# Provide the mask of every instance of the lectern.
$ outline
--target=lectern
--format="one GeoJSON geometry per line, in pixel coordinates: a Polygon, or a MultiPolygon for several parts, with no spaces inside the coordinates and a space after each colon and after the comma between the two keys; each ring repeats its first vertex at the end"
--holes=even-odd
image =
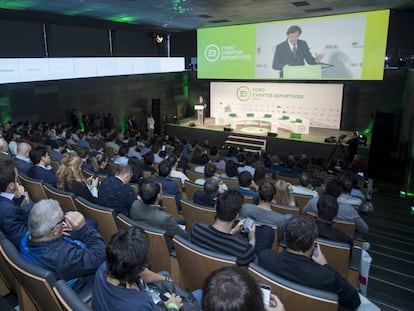
{"type": "Polygon", "coordinates": [[[197,112],[197,122],[199,125],[203,125],[204,124],[203,120],[204,106],[205,105],[195,105],[194,108],[197,112]]]}

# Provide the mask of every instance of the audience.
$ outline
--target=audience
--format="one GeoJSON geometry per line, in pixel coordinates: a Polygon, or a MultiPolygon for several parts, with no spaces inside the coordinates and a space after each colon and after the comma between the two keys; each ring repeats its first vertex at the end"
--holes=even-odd
{"type": "Polygon", "coordinates": [[[284,311],[285,309],[282,303],[276,295],[270,294],[270,304],[265,305],[263,299],[263,295],[258,283],[255,280],[246,270],[235,266],[221,268],[213,272],[205,281],[203,285],[203,294],[202,305],[204,311],[279,311],[284,311]]]}
{"type": "Polygon", "coordinates": [[[315,240],[318,235],[318,230],[315,223],[303,216],[297,216],[288,220],[286,224],[286,250],[280,253],[269,249],[262,252],[259,257],[259,265],[271,272],[288,280],[314,288],[332,292],[338,295],[339,306],[344,308],[355,309],[360,305],[360,299],[357,290],[346,280],[328,264],[318,244],[315,245],[315,240]],[[317,253],[313,254],[315,248],[317,249],[317,253]]]}
{"type": "Polygon", "coordinates": [[[62,159],[60,166],[56,173],[57,179],[57,188],[73,193],[77,196],[83,197],[85,199],[93,203],[97,203],[98,191],[97,187],[99,181],[97,177],[96,178],[90,177],[89,179],[85,179],[81,169],[82,164],[82,160],[79,156],[71,154],[65,154],[62,159]]]}
{"type": "Polygon", "coordinates": [[[20,247],[20,241],[22,237],[27,230],[27,221],[29,213],[32,207],[32,204],[28,205],[20,206],[25,198],[23,194],[25,190],[17,181],[17,171],[11,159],[0,161],[0,219],[0,229],[13,244],[18,248],[20,247]]]}
{"type": "Polygon", "coordinates": [[[178,211],[181,211],[181,194],[176,183],[168,179],[169,173],[170,175],[171,169],[170,163],[168,160],[164,160],[159,164],[158,175],[159,175],[158,179],[160,182],[162,186],[163,193],[169,195],[173,195],[175,198],[176,206],[178,211]]]}
{"type": "Polygon", "coordinates": [[[206,249],[237,257],[237,264],[241,266],[246,266],[256,259],[255,252],[255,225],[253,224],[248,233],[248,240],[240,238],[239,234],[244,224],[245,220],[240,220],[234,228],[233,225],[240,212],[243,201],[243,197],[238,191],[230,190],[218,196],[216,207],[216,219],[213,225],[209,225],[198,222],[194,223],[190,233],[191,241],[195,244],[206,249]]]}
{"type": "Polygon", "coordinates": [[[27,176],[29,176],[32,165],[29,156],[30,152],[32,148],[29,144],[25,142],[22,142],[17,145],[17,153],[15,157],[14,156],[13,161],[19,173],[21,173],[27,176]]]}
{"type": "Polygon", "coordinates": [[[235,190],[239,192],[245,197],[252,197],[253,199],[254,204],[258,204],[259,203],[259,199],[257,193],[250,188],[250,187],[252,183],[252,174],[248,171],[242,171],[238,176],[239,186],[233,187],[232,186],[232,190],[235,190]]]}
{"type": "Polygon", "coordinates": [[[292,193],[297,194],[305,195],[309,195],[313,197],[319,197],[319,193],[315,191],[310,188],[311,186],[310,182],[311,178],[310,174],[306,172],[302,172],[299,176],[299,184],[297,187],[296,185],[292,185],[292,193]]]}
{"type": "MultiPolygon", "coordinates": [[[[159,280],[164,280],[166,277],[152,272],[147,269],[146,259],[149,249],[149,239],[142,229],[133,227],[127,230],[123,230],[114,235],[106,248],[106,261],[99,267],[95,276],[95,281],[93,286],[92,299],[93,309],[97,311],[151,310],[159,310],[154,302],[150,292],[146,290],[146,283],[150,283],[159,280]]],[[[165,309],[171,311],[175,311],[183,306],[181,297],[171,292],[171,297],[164,303],[165,309]]]]}
{"type": "Polygon", "coordinates": [[[204,190],[203,191],[199,190],[194,193],[193,198],[193,202],[200,205],[210,207],[215,207],[220,187],[219,188],[219,183],[216,177],[211,177],[206,180],[206,181],[204,185],[204,190]]]}
{"type": "Polygon", "coordinates": [[[39,180],[49,184],[55,187],[57,182],[56,176],[50,164],[50,158],[46,148],[44,147],[38,147],[31,150],[29,155],[31,161],[33,165],[29,173],[29,177],[39,180]]]}
{"type": "Polygon", "coordinates": [[[188,233],[181,228],[170,214],[166,213],[160,205],[160,201],[162,200],[162,186],[155,176],[151,176],[144,181],[140,190],[140,195],[141,199],[134,202],[130,211],[130,217],[134,220],[145,225],[165,230],[167,235],[171,238],[176,234],[188,239],[188,233]]]}
{"type": "Polygon", "coordinates": [[[275,182],[276,193],[275,198],[275,203],[278,204],[290,206],[296,206],[295,200],[293,195],[291,193],[291,189],[290,191],[291,186],[290,184],[283,180],[280,179],[275,182]]]}
{"type": "Polygon", "coordinates": [[[98,204],[114,209],[116,213],[122,213],[128,216],[131,207],[135,200],[137,200],[137,196],[133,189],[129,184],[130,181],[133,174],[132,168],[127,163],[122,165],[118,165],[116,169],[115,176],[109,176],[104,179],[101,183],[98,190],[98,204]]]}
{"type": "Polygon", "coordinates": [[[28,221],[28,227],[29,231],[24,235],[21,241],[20,251],[23,258],[33,264],[53,272],[58,279],[64,279],[77,293],[92,285],[94,277],[95,271],[104,260],[105,248],[105,244],[98,232],[87,224],[83,215],[78,212],[72,211],[64,214],[57,201],[48,199],[39,201],[35,204],[29,214],[28,221]],[[63,233],[70,229],[71,237],[65,237],[63,233]]]}

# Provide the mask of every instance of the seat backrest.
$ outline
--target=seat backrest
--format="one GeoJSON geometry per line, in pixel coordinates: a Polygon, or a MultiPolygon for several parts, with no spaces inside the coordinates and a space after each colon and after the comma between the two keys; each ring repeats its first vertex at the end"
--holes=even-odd
{"type": "Polygon", "coordinates": [[[117,155],[115,153],[113,148],[109,146],[105,146],[104,148],[104,152],[109,158],[114,159],[117,155]]]}
{"type": "Polygon", "coordinates": [[[47,199],[47,196],[43,188],[42,181],[34,179],[19,173],[19,178],[20,182],[28,193],[32,202],[37,202],[44,199],[47,199]]]}
{"type": "Polygon", "coordinates": [[[179,215],[176,203],[175,196],[173,195],[162,195],[162,204],[161,204],[164,209],[164,211],[170,214],[175,219],[181,219],[184,218],[180,215],[179,215]]]}
{"type": "Polygon", "coordinates": [[[150,248],[147,257],[151,270],[156,271],[171,271],[171,263],[170,254],[171,248],[169,238],[167,238],[165,230],[163,230],[156,228],[145,226],[131,219],[123,214],[118,214],[117,219],[119,223],[120,228],[127,229],[133,226],[139,227],[143,229],[147,234],[150,240],[150,248]]]}
{"type": "Polygon", "coordinates": [[[57,280],[53,289],[53,290],[58,300],[62,306],[65,311],[89,311],[91,310],[81,299],[70,286],[68,286],[64,280],[57,280]]]}
{"type": "Polygon", "coordinates": [[[278,174],[276,177],[276,180],[283,180],[293,185],[299,185],[299,179],[294,177],[292,177],[282,176],[278,174]]]}
{"type": "Polygon", "coordinates": [[[254,204],[254,198],[251,196],[243,196],[244,202],[244,204],[254,204]]]}
{"type": "Polygon", "coordinates": [[[181,179],[177,177],[173,177],[169,176],[168,179],[174,182],[177,186],[180,193],[181,194],[183,193],[183,189],[181,179]]]}
{"type": "Polygon", "coordinates": [[[17,278],[19,285],[19,302],[25,304],[20,307],[24,310],[31,310],[34,306],[39,310],[63,310],[52,289],[56,281],[53,273],[49,271],[26,262],[20,255],[18,251],[15,247],[9,240],[5,239],[5,240],[0,241],[2,255],[17,278]]]}
{"type": "Polygon", "coordinates": [[[204,189],[205,188],[201,185],[195,184],[194,182],[186,181],[185,182],[185,190],[186,196],[188,200],[193,200],[194,193],[197,191],[203,191],[204,189]]]}
{"type": "Polygon", "coordinates": [[[338,298],[336,294],[312,288],[295,283],[275,275],[257,265],[258,264],[251,263],[248,270],[251,275],[255,278],[258,283],[271,286],[273,294],[277,295],[284,305],[286,310],[306,310],[331,311],[338,310],[338,298]]]}
{"type": "Polygon", "coordinates": [[[108,243],[113,235],[118,232],[118,228],[116,219],[116,215],[115,211],[111,208],[104,207],[90,202],[85,199],[81,197],[76,197],[75,202],[78,209],[85,217],[93,219],[97,221],[100,233],[104,241],[108,243]]]}
{"type": "Polygon", "coordinates": [[[76,197],[73,193],[64,191],[54,187],[48,184],[43,184],[44,190],[48,198],[56,200],[60,203],[59,204],[63,211],[76,211],[77,209],[75,202],[75,197],[76,197]]]}
{"type": "Polygon", "coordinates": [[[182,199],[181,201],[181,205],[184,216],[184,220],[188,229],[191,229],[194,222],[198,221],[207,224],[213,224],[215,221],[216,212],[214,208],[205,207],[188,200],[182,199]]]}
{"type": "Polygon", "coordinates": [[[300,210],[299,208],[295,206],[291,206],[274,203],[272,203],[272,207],[271,205],[272,210],[276,212],[284,215],[288,214],[292,214],[293,216],[297,216],[300,214],[300,210]]]}
{"type": "Polygon", "coordinates": [[[238,187],[239,185],[238,179],[224,178],[220,178],[229,189],[231,189],[233,187],[238,187]]]}
{"type": "Polygon", "coordinates": [[[134,191],[136,195],[137,194],[139,193],[139,188],[138,184],[134,183],[129,183],[129,184],[134,191]]]}
{"type": "Polygon", "coordinates": [[[108,162],[106,166],[106,169],[112,173],[113,174],[115,174],[116,170],[118,165],[111,162],[108,162]]]}
{"type": "MultiPolygon", "coordinates": [[[[332,222],[332,227],[336,229],[344,232],[348,234],[351,238],[355,239],[355,222],[353,221],[348,221],[344,220],[334,219],[332,222]]],[[[306,214],[308,218],[314,221],[319,217],[316,213],[308,211],[306,214]]]]}
{"type": "Polygon", "coordinates": [[[182,285],[186,288],[193,290],[202,288],[204,280],[214,271],[220,268],[227,266],[235,265],[236,257],[225,255],[207,250],[198,246],[179,236],[174,236],[173,243],[180,270],[182,285]]]}
{"type": "Polygon", "coordinates": [[[320,238],[317,238],[316,243],[318,243],[329,265],[334,269],[347,280],[350,255],[350,245],[346,243],[337,242],[324,239],[320,238]]]}
{"type": "Polygon", "coordinates": [[[186,173],[187,177],[193,182],[197,180],[197,179],[204,178],[204,174],[202,173],[198,173],[192,170],[187,170],[186,173]]]}
{"type": "MultiPolygon", "coordinates": [[[[18,294],[18,282],[16,276],[9,265],[4,256],[4,252],[2,250],[0,244],[0,275],[2,284],[4,288],[2,288],[2,295],[4,296],[11,292],[12,293],[16,295],[18,294]]],[[[0,241],[7,239],[3,232],[0,231],[0,241]]]]}
{"type": "Polygon", "coordinates": [[[294,194],[293,193],[297,207],[301,210],[300,211],[301,214],[304,208],[308,202],[308,201],[312,199],[313,197],[312,195],[294,194]]]}

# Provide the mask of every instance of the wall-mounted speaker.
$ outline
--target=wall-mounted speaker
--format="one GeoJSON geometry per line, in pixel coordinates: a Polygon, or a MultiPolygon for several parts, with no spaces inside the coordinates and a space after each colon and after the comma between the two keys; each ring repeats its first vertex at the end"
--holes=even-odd
{"type": "Polygon", "coordinates": [[[224,132],[231,132],[234,130],[231,128],[224,127],[224,132]]]}
{"type": "Polygon", "coordinates": [[[275,137],[275,138],[279,135],[276,133],[268,132],[267,135],[269,137],[275,137]]]}

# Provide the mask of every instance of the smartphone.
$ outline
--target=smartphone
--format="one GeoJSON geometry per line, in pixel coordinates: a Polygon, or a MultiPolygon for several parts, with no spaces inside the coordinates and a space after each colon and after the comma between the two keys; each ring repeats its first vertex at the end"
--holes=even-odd
{"type": "Polygon", "coordinates": [[[358,172],[358,174],[360,177],[364,177],[364,173],[362,172],[358,172]]]}
{"type": "Polygon", "coordinates": [[[319,254],[317,244],[315,244],[313,251],[312,257],[318,257],[319,254]]]}
{"type": "Polygon", "coordinates": [[[249,232],[254,223],[255,219],[256,218],[248,217],[247,217],[243,225],[243,232],[249,232]]]}
{"type": "Polygon", "coordinates": [[[271,291],[271,287],[269,285],[261,284],[260,285],[262,293],[263,301],[263,302],[265,306],[269,306],[270,305],[271,291]]]}

